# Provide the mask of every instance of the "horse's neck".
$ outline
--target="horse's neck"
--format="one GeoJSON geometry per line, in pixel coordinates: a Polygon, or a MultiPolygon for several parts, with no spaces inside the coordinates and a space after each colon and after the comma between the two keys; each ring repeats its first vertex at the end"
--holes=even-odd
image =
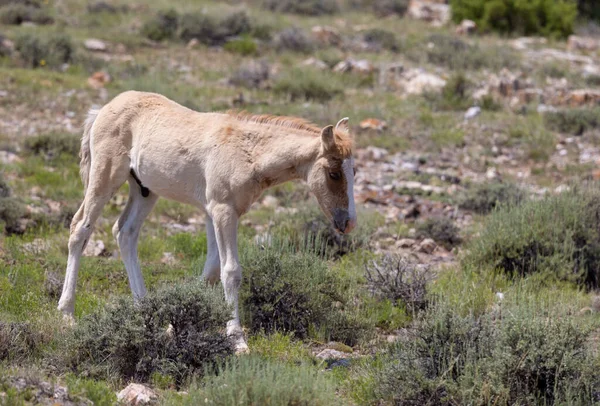
{"type": "Polygon", "coordinates": [[[321,143],[320,138],[309,135],[301,134],[303,135],[290,134],[282,137],[275,137],[271,138],[272,141],[264,146],[261,156],[257,160],[258,163],[257,168],[261,178],[265,180],[266,186],[273,186],[291,180],[299,179],[306,180],[310,168],[314,162],[318,155],[321,143]]]}

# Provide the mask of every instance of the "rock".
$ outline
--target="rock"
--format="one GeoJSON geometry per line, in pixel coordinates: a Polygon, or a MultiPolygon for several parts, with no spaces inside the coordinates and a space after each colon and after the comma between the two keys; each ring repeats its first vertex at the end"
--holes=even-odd
{"type": "Polygon", "coordinates": [[[339,73],[353,72],[365,74],[371,73],[375,71],[375,68],[371,62],[367,60],[355,60],[350,58],[340,62],[334,66],[333,71],[339,73]]]}
{"type": "Polygon", "coordinates": [[[280,204],[279,200],[274,196],[270,195],[266,195],[263,199],[262,202],[263,206],[267,207],[268,208],[273,208],[273,209],[279,206],[280,204]]]}
{"type": "Polygon", "coordinates": [[[600,103],[600,90],[594,89],[579,89],[571,92],[567,97],[567,103],[573,107],[577,107],[592,104],[596,104],[600,103]]]}
{"type": "Polygon", "coordinates": [[[105,52],[109,49],[108,48],[107,44],[103,41],[96,39],[91,38],[93,39],[86,39],[84,42],[84,47],[88,50],[96,52],[105,52]]]}
{"type": "Polygon", "coordinates": [[[22,161],[21,160],[21,158],[16,154],[9,151],[0,151],[0,163],[5,164],[10,164],[18,162],[22,161]]]}
{"type": "Polygon", "coordinates": [[[96,257],[104,255],[106,253],[106,249],[104,244],[103,241],[90,239],[84,251],[83,250],[83,255],[89,257],[96,257]]]}
{"type": "Polygon", "coordinates": [[[600,48],[600,40],[590,37],[582,37],[574,35],[568,36],[567,47],[567,51],[594,51],[600,48]]]}
{"type": "Polygon", "coordinates": [[[125,404],[134,406],[147,404],[156,399],[157,399],[157,394],[153,390],[146,386],[141,384],[134,383],[130,383],[128,386],[117,394],[117,399],[125,404]]]}
{"type": "Polygon", "coordinates": [[[503,294],[505,293],[500,292],[496,292],[496,299],[497,297],[498,301],[502,301],[503,300],[505,295],[503,294]]]}
{"type": "Polygon", "coordinates": [[[478,106],[475,106],[471,107],[465,112],[464,117],[465,120],[469,120],[474,118],[481,114],[481,108],[478,106]]]}
{"type": "Polygon", "coordinates": [[[162,257],[161,259],[161,263],[169,265],[172,265],[176,263],[177,261],[173,253],[171,252],[164,252],[162,257]]]}
{"type": "Polygon", "coordinates": [[[334,359],[341,359],[347,357],[347,354],[343,352],[333,349],[328,348],[323,350],[315,356],[315,357],[323,360],[334,359]]]}
{"type": "Polygon", "coordinates": [[[368,118],[366,119],[361,121],[359,125],[360,129],[365,130],[373,130],[380,131],[384,130],[387,126],[387,122],[374,118],[368,118]]]}
{"type": "Polygon", "coordinates": [[[88,83],[92,88],[96,89],[100,89],[104,87],[105,85],[111,81],[111,78],[109,74],[105,72],[99,71],[91,75],[88,79],[88,83]]]}
{"type": "Polygon", "coordinates": [[[194,38],[193,38],[186,44],[187,49],[192,49],[197,47],[200,43],[198,39],[194,38]]]}
{"type": "Polygon", "coordinates": [[[370,146],[366,148],[367,155],[366,153],[366,155],[368,159],[375,161],[380,161],[384,159],[388,154],[388,152],[386,149],[370,146]]]}
{"type": "Polygon", "coordinates": [[[420,252],[428,254],[432,254],[434,252],[437,247],[437,245],[434,240],[430,238],[426,238],[419,244],[417,250],[420,252]]]}
{"type": "Polygon", "coordinates": [[[542,89],[530,88],[521,90],[517,93],[517,97],[520,104],[538,103],[542,103],[544,100],[544,92],[542,89]]]}
{"type": "Polygon", "coordinates": [[[461,35],[467,35],[475,33],[477,29],[477,25],[474,21],[465,19],[460,24],[456,29],[456,34],[461,35]]]}
{"type": "Polygon", "coordinates": [[[48,241],[41,238],[37,238],[32,241],[28,243],[23,244],[22,249],[27,252],[36,255],[38,255],[46,251],[51,247],[48,241]]]}
{"type": "Polygon", "coordinates": [[[486,171],[486,178],[490,180],[497,179],[499,178],[499,175],[495,167],[489,167],[486,171]]]}
{"type": "Polygon", "coordinates": [[[404,75],[404,89],[407,94],[420,95],[428,91],[432,91],[439,92],[446,85],[446,81],[440,77],[430,73],[425,72],[421,70],[415,70],[404,75]]]}
{"type": "Polygon", "coordinates": [[[302,62],[303,67],[304,66],[313,67],[320,70],[324,70],[328,69],[328,65],[324,62],[314,57],[310,57],[302,62]]]}
{"type": "Polygon", "coordinates": [[[411,248],[415,245],[416,241],[414,239],[408,238],[402,238],[396,242],[396,246],[397,248],[406,249],[411,248]]]}
{"type": "Polygon", "coordinates": [[[430,22],[431,23],[436,26],[440,26],[444,25],[450,21],[451,13],[450,6],[446,4],[441,4],[425,0],[411,0],[408,7],[407,15],[413,18],[430,22]]]}
{"type": "Polygon", "coordinates": [[[540,114],[542,114],[550,112],[556,112],[557,110],[555,107],[546,105],[544,104],[540,104],[537,108],[537,112],[540,114]]]}
{"type": "Polygon", "coordinates": [[[314,26],[311,30],[312,34],[316,40],[318,42],[324,45],[329,46],[338,46],[342,43],[342,39],[338,32],[328,27],[318,26],[314,26]]]}

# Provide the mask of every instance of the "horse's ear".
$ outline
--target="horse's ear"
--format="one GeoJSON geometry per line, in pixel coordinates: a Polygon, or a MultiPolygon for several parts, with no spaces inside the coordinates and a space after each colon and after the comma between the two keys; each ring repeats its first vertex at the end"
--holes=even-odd
{"type": "Polygon", "coordinates": [[[324,127],[321,133],[322,146],[325,151],[329,150],[335,146],[335,139],[332,125],[331,125],[324,127]]]}
{"type": "Polygon", "coordinates": [[[338,130],[349,133],[347,132],[349,132],[348,121],[349,123],[349,118],[347,117],[343,118],[337,123],[335,129],[338,130]]]}

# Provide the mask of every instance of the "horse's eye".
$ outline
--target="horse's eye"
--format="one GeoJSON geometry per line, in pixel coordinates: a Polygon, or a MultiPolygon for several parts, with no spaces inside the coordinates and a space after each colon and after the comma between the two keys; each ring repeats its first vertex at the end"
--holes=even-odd
{"type": "Polygon", "coordinates": [[[341,179],[341,173],[339,172],[329,172],[329,175],[331,179],[337,181],[341,179]]]}

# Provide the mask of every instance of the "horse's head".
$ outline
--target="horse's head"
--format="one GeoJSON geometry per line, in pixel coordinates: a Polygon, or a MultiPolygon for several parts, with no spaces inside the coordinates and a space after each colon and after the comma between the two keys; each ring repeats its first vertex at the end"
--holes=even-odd
{"type": "Polygon", "coordinates": [[[347,117],[338,122],[335,128],[331,125],[324,128],[321,133],[321,147],[317,158],[311,168],[307,178],[308,184],[312,192],[316,197],[323,212],[333,223],[336,229],[343,233],[349,233],[356,226],[357,218],[353,192],[355,168],[352,153],[352,140],[349,133],[347,117]]]}

